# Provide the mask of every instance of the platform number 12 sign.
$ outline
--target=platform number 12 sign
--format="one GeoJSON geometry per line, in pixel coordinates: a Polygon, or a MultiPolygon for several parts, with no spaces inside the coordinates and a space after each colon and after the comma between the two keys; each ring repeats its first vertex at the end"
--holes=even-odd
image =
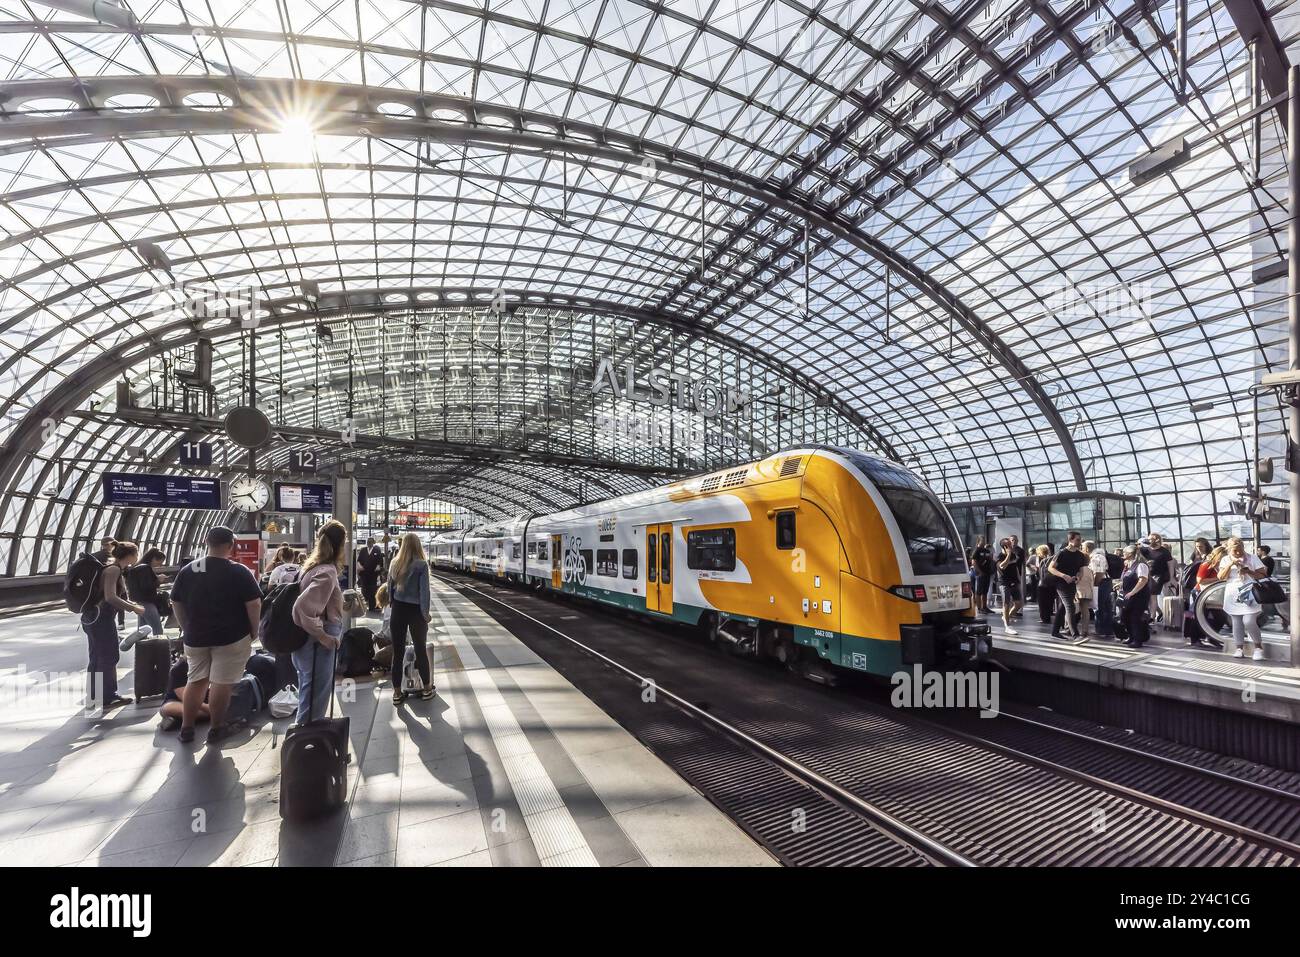
{"type": "Polygon", "coordinates": [[[290,471],[299,474],[315,474],[319,469],[319,456],[316,450],[292,450],[290,456],[290,471]]]}
{"type": "Polygon", "coordinates": [[[212,447],[211,443],[199,441],[183,441],[179,443],[178,458],[179,464],[183,467],[210,467],[212,463],[212,447]]]}

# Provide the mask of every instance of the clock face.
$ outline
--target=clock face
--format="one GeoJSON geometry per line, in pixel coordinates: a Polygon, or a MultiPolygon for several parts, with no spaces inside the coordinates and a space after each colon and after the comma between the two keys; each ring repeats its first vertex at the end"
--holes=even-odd
{"type": "Polygon", "coordinates": [[[228,485],[229,502],[232,507],[240,511],[250,513],[264,510],[269,503],[271,491],[265,482],[251,476],[239,476],[232,480],[228,485]]]}

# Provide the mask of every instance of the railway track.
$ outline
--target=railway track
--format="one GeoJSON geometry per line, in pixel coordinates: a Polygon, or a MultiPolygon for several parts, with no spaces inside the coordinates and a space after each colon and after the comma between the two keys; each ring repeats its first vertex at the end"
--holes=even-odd
{"type": "MultiPolygon", "coordinates": [[[[940,863],[990,865],[1294,865],[1300,861],[1300,796],[1273,783],[1251,780],[1019,716],[978,721],[979,734],[961,717],[930,719],[869,701],[859,694],[831,691],[766,668],[746,668],[743,687],[736,687],[736,666],[705,644],[668,636],[662,628],[599,611],[586,614],[583,640],[570,635],[574,605],[439,572],[438,577],[460,590],[558,669],[729,813],[735,801],[760,803],[772,781],[751,777],[740,755],[760,756],[789,780],[814,788],[843,813],[855,813],[912,855],[912,860],[871,859],[873,863],[940,863]],[[648,713],[659,719],[669,709],[643,707],[637,685],[650,679],[684,722],[645,734],[648,713]],[[725,759],[699,737],[706,723],[731,749],[725,759]],[[610,683],[611,668],[630,680],[610,683]]],[[[788,830],[790,799],[782,795],[756,816],[769,822],[765,831],[736,819],[786,863],[864,863],[832,859],[835,840],[821,824],[782,836],[782,849],[773,846],[773,820],[788,830]],[[821,854],[803,854],[804,845],[821,847],[821,854]]]]}

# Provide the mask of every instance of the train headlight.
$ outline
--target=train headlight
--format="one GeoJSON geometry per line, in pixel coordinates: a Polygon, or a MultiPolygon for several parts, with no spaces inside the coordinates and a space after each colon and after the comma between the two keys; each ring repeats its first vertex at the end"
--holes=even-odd
{"type": "Polygon", "coordinates": [[[891,587],[889,591],[897,596],[907,600],[922,603],[926,601],[927,597],[925,585],[900,585],[891,587]]]}

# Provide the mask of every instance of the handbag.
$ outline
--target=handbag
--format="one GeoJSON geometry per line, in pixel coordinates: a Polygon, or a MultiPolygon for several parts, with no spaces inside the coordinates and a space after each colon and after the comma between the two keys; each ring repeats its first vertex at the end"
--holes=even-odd
{"type": "Polygon", "coordinates": [[[277,718],[289,717],[296,713],[298,702],[299,693],[296,685],[288,685],[271,697],[269,704],[269,709],[272,717],[277,718]]]}
{"type": "Polygon", "coordinates": [[[1255,593],[1262,604],[1284,604],[1288,602],[1288,596],[1282,584],[1276,578],[1265,578],[1254,582],[1255,593]]]}
{"type": "Polygon", "coordinates": [[[1258,592],[1257,582],[1252,580],[1238,587],[1237,594],[1237,602],[1248,607],[1259,607],[1261,603],[1258,592]]]}
{"type": "Polygon", "coordinates": [[[402,666],[402,674],[401,691],[405,694],[418,693],[423,691],[423,682],[418,670],[416,653],[413,643],[408,643],[405,649],[402,666]]]}

